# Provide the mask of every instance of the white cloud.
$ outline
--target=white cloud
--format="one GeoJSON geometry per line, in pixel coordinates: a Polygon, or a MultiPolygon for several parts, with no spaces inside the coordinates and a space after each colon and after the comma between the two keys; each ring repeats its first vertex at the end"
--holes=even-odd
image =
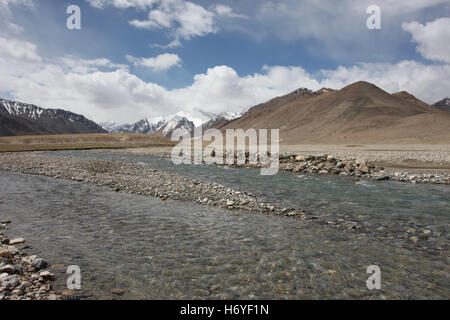
{"type": "Polygon", "coordinates": [[[1,31],[8,31],[17,34],[25,32],[24,28],[13,21],[13,15],[10,6],[12,5],[19,6],[23,6],[27,8],[34,8],[33,0],[0,0],[0,34],[4,33],[1,31]]]}
{"type": "Polygon", "coordinates": [[[0,7],[2,7],[6,8],[10,5],[23,5],[31,7],[33,6],[33,0],[0,0],[0,7]]]}
{"type": "MultiPolygon", "coordinates": [[[[0,38],[0,93],[8,92],[19,101],[29,102],[49,107],[57,107],[83,114],[97,121],[112,121],[130,122],[143,118],[178,113],[191,114],[198,110],[215,113],[225,111],[233,112],[265,101],[279,95],[285,94],[299,87],[306,87],[316,91],[322,87],[341,88],[350,83],[362,80],[371,82],[390,92],[406,90],[429,103],[433,103],[450,94],[450,64],[428,65],[412,61],[404,61],[397,63],[367,63],[327,70],[322,70],[315,74],[309,73],[299,66],[264,66],[260,72],[249,75],[240,75],[233,69],[227,66],[216,66],[194,76],[192,84],[182,88],[169,90],[155,83],[147,82],[132,74],[126,66],[114,63],[105,58],[85,60],[71,56],[49,59],[40,57],[34,44],[10,38],[0,38]]],[[[144,63],[145,59],[129,57],[135,63],[144,63]]],[[[150,66],[156,66],[157,59],[151,58],[150,66]]]]}
{"type": "Polygon", "coordinates": [[[231,7],[225,5],[217,4],[215,8],[215,12],[220,16],[232,18],[241,18],[246,19],[249,18],[245,15],[236,13],[231,7]]]}
{"type": "Polygon", "coordinates": [[[144,9],[152,7],[158,0],[85,0],[88,2],[94,7],[99,8],[103,8],[109,5],[113,6],[117,8],[130,8],[132,7],[140,9],[144,9]]]}
{"type": "Polygon", "coordinates": [[[21,26],[19,25],[9,21],[5,21],[5,24],[8,30],[14,33],[19,34],[24,32],[26,30],[21,26]]]}
{"type": "Polygon", "coordinates": [[[450,63],[450,18],[442,18],[429,22],[424,25],[417,22],[404,23],[402,26],[403,29],[411,34],[414,42],[418,44],[417,50],[419,51],[424,58],[442,62],[450,63]]]}
{"type": "Polygon", "coordinates": [[[149,11],[148,20],[133,20],[129,23],[137,28],[158,29],[169,29],[175,39],[183,39],[187,40],[197,36],[204,36],[208,34],[217,32],[217,28],[214,21],[215,13],[207,10],[201,6],[188,1],[176,0],[161,0],[157,7],[149,11]]]}
{"type": "Polygon", "coordinates": [[[128,70],[128,65],[118,64],[113,63],[108,59],[104,58],[92,59],[91,60],[81,59],[71,56],[66,56],[58,59],[59,65],[67,71],[83,74],[83,73],[94,72],[103,70],[108,69],[114,69],[128,70]]]}
{"type": "Polygon", "coordinates": [[[126,59],[132,63],[136,66],[140,66],[150,68],[156,71],[166,71],[171,68],[175,66],[181,66],[181,61],[180,57],[176,54],[172,54],[166,53],[167,54],[162,54],[155,57],[149,58],[136,58],[127,54],[126,59]]]}
{"type": "Polygon", "coordinates": [[[394,13],[405,12],[413,12],[421,10],[427,8],[431,8],[436,6],[442,4],[448,3],[448,0],[410,0],[406,1],[390,0],[379,0],[375,2],[372,0],[368,0],[376,4],[387,10],[394,11],[394,13]]]}
{"type": "Polygon", "coordinates": [[[35,45],[29,42],[13,39],[9,39],[0,37],[0,57],[10,60],[14,60],[18,62],[39,62],[41,59],[37,53],[37,49],[35,45]]]}
{"type": "Polygon", "coordinates": [[[108,5],[123,9],[133,7],[139,9],[150,9],[146,20],[135,19],[128,22],[133,26],[142,29],[161,29],[167,31],[173,40],[167,45],[153,45],[164,48],[172,48],[181,46],[181,40],[189,40],[195,37],[199,37],[218,32],[217,19],[222,18],[246,18],[246,16],[235,12],[228,6],[219,4],[209,10],[200,5],[190,1],[180,0],[115,0],[111,1],[101,0],[86,0],[94,7],[99,8],[103,8],[108,5]]]}

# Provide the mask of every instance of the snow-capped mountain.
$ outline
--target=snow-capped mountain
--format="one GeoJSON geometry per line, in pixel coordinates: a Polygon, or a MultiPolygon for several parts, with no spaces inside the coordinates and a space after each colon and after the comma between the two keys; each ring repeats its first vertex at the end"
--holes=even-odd
{"type": "Polygon", "coordinates": [[[433,106],[441,110],[450,112],[450,98],[446,98],[434,104],[433,106]]]}
{"type": "Polygon", "coordinates": [[[155,133],[169,138],[173,135],[172,134],[178,131],[183,132],[181,131],[189,132],[191,135],[193,131],[195,126],[193,122],[184,117],[176,116],[169,120],[164,124],[160,127],[158,129],[155,133]]]}
{"type": "Polygon", "coordinates": [[[166,118],[160,117],[139,120],[138,122],[130,124],[120,124],[116,122],[109,122],[101,123],[102,127],[106,130],[111,133],[129,133],[152,134],[156,134],[168,137],[171,137],[172,133],[176,130],[184,129],[191,133],[195,127],[193,122],[184,117],[173,115],[166,118]]]}
{"type": "Polygon", "coordinates": [[[165,122],[162,117],[157,117],[159,118],[143,119],[138,121],[138,122],[130,124],[120,124],[117,122],[105,122],[100,124],[104,129],[111,133],[131,133],[148,134],[155,133],[161,126],[165,124],[165,122]]]}
{"type": "Polygon", "coordinates": [[[10,100],[0,99],[0,135],[6,136],[21,135],[48,134],[64,134],[87,133],[105,133],[106,131],[94,122],[85,118],[84,116],[60,109],[47,109],[34,105],[10,100]]]}
{"type": "Polygon", "coordinates": [[[244,109],[239,112],[224,112],[216,114],[197,110],[190,112],[181,111],[173,115],[165,117],[159,117],[143,119],[135,123],[127,124],[121,124],[117,122],[104,122],[99,124],[110,133],[131,133],[152,134],[156,134],[167,137],[171,137],[176,130],[186,130],[190,133],[192,133],[195,127],[199,127],[202,126],[205,130],[212,127],[221,122],[227,123],[241,116],[246,110],[244,109]]]}
{"type": "Polygon", "coordinates": [[[210,113],[209,115],[210,119],[202,124],[203,131],[212,128],[216,128],[218,129],[232,121],[240,117],[245,113],[247,109],[243,109],[239,112],[223,112],[216,114],[214,114],[210,113]]]}

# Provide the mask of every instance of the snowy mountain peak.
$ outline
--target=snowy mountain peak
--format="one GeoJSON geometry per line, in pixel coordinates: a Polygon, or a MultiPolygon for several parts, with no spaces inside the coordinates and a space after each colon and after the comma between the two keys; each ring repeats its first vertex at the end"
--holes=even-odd
{"type": "Polygon", "coordinates": [[[33,105],[19,102],[0,99],[0,104],[5,108],[8,113],[12,116],[26,117],[32,119],[39,119],[41,115],[44,110],[43,108],[33,105]]]}
{"type": "Polygon", "coordinates": [[[0,129],[0,135],[12,136],[13,135],[48,134],[95,133],[104,133],[105,131],[94,122],[87,119],[82,115],[60,109],[47,109],[31,104],[8,100],[0,99],[0,119],[2,122],[0,129]]]}
{"type": "Polygon", "coordinates": [[[450,98],[444,98],[444,99],[434,104],[433,106],[441,110],[450,112],[450,98]]]}
{"type": "Polygon", "coordinates": [[[193,132],[194,124],[186,118],[178,115],[173,115],[166,117],[160,117],[148,118],[142,119],[134,123],[130,124],[119,124],[116,122],[107,122],[101,123],[102,127],[106,130],[111,133],[127,133],[150,134],[156,134],[164,136],[170,137],[175,130],[180,129],[185,129],[189,132],[193,132]]]}

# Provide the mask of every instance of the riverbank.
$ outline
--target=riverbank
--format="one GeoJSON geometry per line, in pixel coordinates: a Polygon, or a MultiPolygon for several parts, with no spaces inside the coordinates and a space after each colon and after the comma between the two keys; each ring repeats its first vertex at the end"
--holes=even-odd
{"type": "MultiPolygon", "coordinates": [[[[343,175],[378,180],[389,180],[417,184],[437,184],[450,185],[450,146],[446,145],[372,145],[368,146],[304,145],[295,146],[280,145],[280,170],[291,171],[298,173],[313,173],[343,175]]],[[[149,155],[170,158],[172,149],[167,147],[153,147],[149,148],[138,148],[114,150],[108,150],[107,152],[122,154],[149,155]]]]}
{"type": "Polygon", "coordinates": [[[9,153],[0,155],[0,171],[39,175],[109,187],[116,192],[123,192],[156,197],[164,200],[169,199],[194,202],[204,206],[213,206],[237,212],[242,210],[273,215],[280,215],[311,222],[326,227],[338,229],[347,234],[355,233],[368,235],[379,241],[393,242],[400,247],[407,247],[423,251],[433,255],[444,255],[448,253],[448,242],[445,234],[438,230],[439,226],[427,226],[413,221],[403,220],[396,221],[392,226],[382,227],[354,217],[345,213],[338,215],[331,211],[311,212],[302,208],[301,203],[294,208],[277,206],[251,193],[238,191],[218,183],[202,181],[156,169],[146,165],[135,165],[125,162],[97,160],[68,157],[53,157],[41,155],[34,153],[9,153]]]}
{"type": "Polygon", "coordinates": [[[55,275],[46,269],[48,264],[45,260],[34,255],[29,255],[23,250],[27,248],[24,238],[9,239],[3,232],[12,221],[0,221],[0,300],[60,300],[61,296],[57,294],[53,288],[53,282],[55,275]]]}

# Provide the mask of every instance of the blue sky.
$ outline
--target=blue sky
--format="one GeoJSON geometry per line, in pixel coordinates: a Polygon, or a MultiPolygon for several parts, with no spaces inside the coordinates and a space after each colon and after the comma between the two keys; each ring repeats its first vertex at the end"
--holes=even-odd
{"type": "Polygon", "coordinates": [[[199,121],[205,119],[201,112],[234,112],[301,87],[317,90],[324,86],[338,89],[358,80],[370,81],[390,92],[406,90],[431,104],[450,94],[450,0],[408,1],[381,0],[377,1],[288,0],[274,1],[265,0],[193,1],[171,0],[80,0],[76,1],[44,0],[0,0],[2,20],[0,39],[4,44],[0,52],[0,65],[4,71],[0,78],[0,96],[52,107],[59,107],[83,114],[97,121],[113,121],[125,122],[172,113],[186,114],[199,121]],[[375,3],[381,8],[381,30],[368,30],[366,7],[375,3]],[[81,10],[81,30],[69,30],[66,26],[68,5],[78,5],[81,10]]]}

